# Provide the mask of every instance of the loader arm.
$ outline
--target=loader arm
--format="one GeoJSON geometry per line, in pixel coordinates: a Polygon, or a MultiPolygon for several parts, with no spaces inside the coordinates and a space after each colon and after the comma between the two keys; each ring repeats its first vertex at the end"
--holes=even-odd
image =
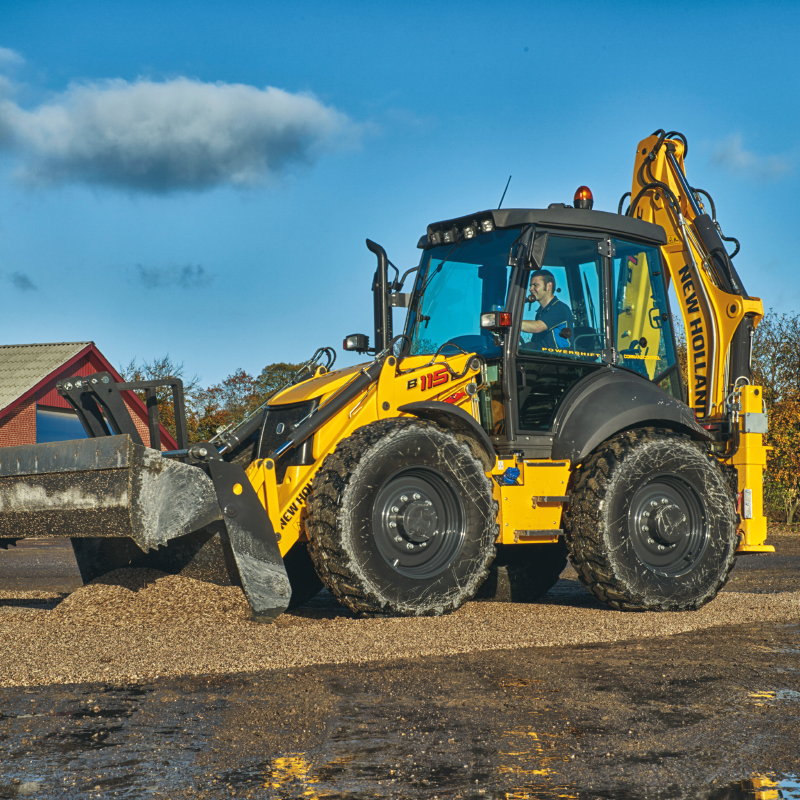
{"type": "Polygon", "coordinates": [[[753,385],[750,361],[753,334],[763,315],[762,300],[748,295],[725,248],[717,222],[707,212],[699,191],[691,187],[685,175],[686,140],[681,134],[658,131],[638,144],[628,216],[663,226],[668,242],[662,249],[665,265],[677,296],[686,333],[688,380],[688,402],[701,424],[715,436],[714,454],[724,463],[736,469],[743,540],[739,552],[770,552],[774,549],[763,544],[766,537],[766,520],[763,515],[762,475],[767,456],[761,437],[766,431],[762,388],[753,385]]]}

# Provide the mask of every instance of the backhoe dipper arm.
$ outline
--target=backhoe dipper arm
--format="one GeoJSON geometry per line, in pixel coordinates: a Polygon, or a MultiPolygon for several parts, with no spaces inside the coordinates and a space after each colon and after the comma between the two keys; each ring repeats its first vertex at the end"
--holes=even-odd
{"type": "Polygon", "coordinates": [[[638,144],[628,216],[662,225],[667,235],[667,244],[661,247],[665,266],[678,298],[686,334],[688,378],[688,403],[704,427],[718,432],[714,456],[736,469],[741,541],[737,552],[766,552],[774,549],[764,544],[766,537],[762,481],[767,457],[761,434],[766,433],[766,417],[762,412],[762,387],[753,386],[750,362],[753,333],[764,313],[761,299],[749,296],[726,250],[717,221],[707,214],[700,195],[705,194],[714,213],[713,201],[706,193],[691,187],[683,169],[688,144],[682,134],[660,130],[638,144]]]}
{"type": "Polygon", "coordinates": [[[721,419],[727,413],[726,400],[737,384],[751,383],[750,356],[752,333],[764,314],[761,299],[749,297],[726,251],[715,223],[705,211],[699,194],[690,187],[684,172],[686,145],[682,135],[660,131],[639,142],[635,163],[631,204],[628,215],[661,225],[667,233],[668,243],[661,249],[680,304],[687,342],[689,404],[699,418],[721,419]]]}

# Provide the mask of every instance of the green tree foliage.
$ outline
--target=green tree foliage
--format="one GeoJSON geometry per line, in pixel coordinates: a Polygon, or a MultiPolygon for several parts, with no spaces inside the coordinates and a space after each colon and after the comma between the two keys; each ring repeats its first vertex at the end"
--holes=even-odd
{"type": "MultiPolygon", "coordinates": [[[[256,379],[240,367],[219,383],[203,388],[197,375],[187,381],[183,363],[175,363],[168,354],[152,361],[138,361],[134,359],[127,365],[120,368],[120,373],[125,381],[150,380],[162,380],[170,378],[181,378],[184,382],[188,434],[190,442],[209,440],[223,427],[237,424],[275,393],[286,385],[300,366],[284,362],[266,365],[256,379]]],[[[157,393],[160,422],[175,436],[175,423],[171,389],[163,386],[157,393]]],[[[137,393],[144,402],[146,396],[143,391],[137,393]]]]}
{"type": "Polygon", "coordinates": [[[773,448],[767,454],[767,499],[782,509],[787,523],[791,524],[800,503],[800,313],[778,314],[771,310],[765,315],[757,329],[753,346],[752,361],[755,382],[763,387],[766,407],[769,415],[769,432],[766,443],[773,448]]]}
{"type": "Polygon", "coordinates": [[[300,364],[295,364],[283,362],[278,362],[265,366],[257,380],[260,394],[262,398],[262,402],[267,399],[287,384],[300,367],[300,364]]]}

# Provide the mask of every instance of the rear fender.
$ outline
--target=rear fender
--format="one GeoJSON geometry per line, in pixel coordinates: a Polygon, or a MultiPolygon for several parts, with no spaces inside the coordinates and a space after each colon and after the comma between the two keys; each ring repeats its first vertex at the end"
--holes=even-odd
{"type": "Polygon", "coordinates": [[[645,378],[623,370],[611,368],[592,373],[573,387],[560,407],[555,419],[552,455],[553,460],[569,459],[574,463],[579,463],[600,444],[622,430],[638,427],[653,426],[665,427],[686,434],[695,440],[707,441],[712,437],[696,423],[692,410],[645,378]]]}

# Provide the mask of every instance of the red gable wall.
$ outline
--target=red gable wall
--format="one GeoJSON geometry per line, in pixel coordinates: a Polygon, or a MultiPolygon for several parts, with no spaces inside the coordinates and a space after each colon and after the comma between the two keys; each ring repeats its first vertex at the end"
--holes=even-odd
{"type": "MultiPolygon", "coordinates": [[[[70,409],[69,403],[59,395],[55,387],[57,381],[74,376],[84,376],[99,372],[109,372],[117,382],[122,382],[122,377],[92,343],[59,368],[51,373],[2,412],[0,419],[0,447],[36,443],[35,416],[36,404],[44,407],[70,409]]],[[[144,444],[149,445],[149,435],[146,406],[132,391],[124,391],[123,398],[144,444]]],[[[162,449],[178,449],[177,442],[162,425],[161,429],[162,449]]]]}

